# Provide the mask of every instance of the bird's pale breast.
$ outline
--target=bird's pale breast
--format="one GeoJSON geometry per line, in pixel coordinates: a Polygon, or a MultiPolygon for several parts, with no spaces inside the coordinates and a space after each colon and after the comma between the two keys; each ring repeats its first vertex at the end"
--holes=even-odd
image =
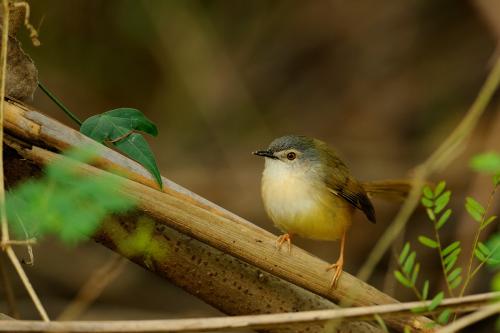
{"type": "Polygon", "coordinates": [[[339,238],[352,221],[353,208],[346,201],[330,192],[327,187],[318,179],[316,181],[314,175],[281,166],[279,161],[269,161],[264,171],[262,181],[262,192],[264,204],[268,214],[276,225],[285,232],[296,234],[308,238],[326,240],[334,240],[339,238]]]}

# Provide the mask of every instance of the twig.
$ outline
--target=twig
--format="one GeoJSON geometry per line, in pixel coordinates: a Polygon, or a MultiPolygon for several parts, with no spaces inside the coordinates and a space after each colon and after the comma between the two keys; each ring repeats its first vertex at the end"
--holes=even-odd
{"type": "Polygon", "coordinates": [[[20,8],[18,7],[24,8],[24,24],[26,28],[29,32],[30,33],[30,37],[34,46],[39,46],[41,45],[40,41],[38,37],[39,37],[37,30],[34,27],[29,21],[30,17],[30,7],[28,3],[24,1],[20,1],[22,2],[14,2],[12,6],[20,8]]]}
{"type": "Polygon", "coordinates": [[[500,313],[500,302],[494,302],[496,303],[481,308],[475,312],[466,316],[462,317],[450,324],[438,330],[436,333],[452,333],[471,325],[479,321],[497,313],[500,313]]]}
{"type": "Polygon", "coordinates": [[[16,255],[11,247],[8,246],[5,250],[7,254],[18,274],[33,302],[44,322],[48,322],[49,318],[46,312],[30,282],[16,255]]]}
{"type": "Polygon", "coordinates": [[[79,317],[90,305],[90,304],[96,300],[105,288],[119,276],[123,269],[126,261],[123,257],[115,255],[98,270],[96,270],[79,291],[76,297],[64,311],[58,316],[57,320],[69,320],[79,317]]]}
{"type": "MultiPolygon", "coordinates": [[[[413,302],[353,308],[346,308],[330,310],[322,310],[286,313],[224,317],[164,320],[114,321],[69,321],[65,322],[55,321],[46,323],[39,321],[4,321],[0,327],[0,331],[20,331],[24,332],[45,331],[59,332],[63,331],[70,332],[196,332],[242,328],[268,328],[280,326],[290,326],[298,324],[317,322],[323,322],[337,319],[350,320],[373,320],[373,316],[386,317],[415,315],[410,310],[417,308],[427,307],[433,301],[413,302]]],[[[500,293],[486,293],[457,298],[447,298],[433,311],[438,311],[443,308],[452,308],[456,311],[462,312],[474,310],[500,296],[500,293]]]]}
{"type": "MultiPolygon", "coordinates": [[[[486,208],[484,213],[478,226],[474,236],[473,246],[472,246],[467,268],[466,278],[462,287],[459,296],[463,296],[473,276],[472,271],[472,267],[475,255],[475,253],[485,221],[488,212],[491,206],[496,192],[498,188],[496,184],[490,193],[486,208]]],[[[481,264],[474,270],[474,276],[478,270],[482,266],[481,264]]],[[[495,252],[489,253],[491,254],[495,252]]]]}
{"type": "Polygon", "coordinates": [[[5,248],[9,239],[9,235],[6,211],[5,208],[5,187],[4,180],[3,151],[3,133],[5,89],[7,65],[7,53],[9,22],[9,4],[8,0],[2,0],[2,9],[3,13],[2,20],[1,46],[0,53],[0,214],[2,237],[2,248],[5,248]]]}
{"type": "Polygon", "coordinates": [[[368,256],[368,258],[357,274],[358,278],[366,281],[371,275],[374,269],[388,249],[405,227],[407,222],[418,204],[423,183],[431,174],[447,166],[456,156],[460,152],[465,140],[475,127],[481,115],[490,101],[500,82],[500,58],[498,58],[493,68],[487,78],[476,99],[461,122],[455,129],[435,151],[431,155],[425,162],[418,166],[415,170],[412,190],[390,226],[387,229],[368,256]]]}

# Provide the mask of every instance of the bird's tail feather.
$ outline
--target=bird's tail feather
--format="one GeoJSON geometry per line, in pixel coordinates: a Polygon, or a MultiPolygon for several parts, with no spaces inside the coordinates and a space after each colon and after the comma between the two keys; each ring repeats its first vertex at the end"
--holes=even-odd
{"type": "Polygon", "coordinates": [[[380,197],[386,199],[397,199],[401,200],[406,198],[412,187],[412,180],[382,180],[378,181],[369,181],[360,183],[369,196],[373,196],[380,197]]]}

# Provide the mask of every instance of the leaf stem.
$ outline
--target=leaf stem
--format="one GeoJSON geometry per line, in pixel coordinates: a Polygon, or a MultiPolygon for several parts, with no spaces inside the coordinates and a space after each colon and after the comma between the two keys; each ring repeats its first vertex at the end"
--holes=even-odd
{"type": "Polygon", "coordinates": [[[82,121],[65,106],[54,94],[50,92],[47,87],[45,87],[39,80],[38,85],[43,92],[68,116],[80,126],[82,125],[82,121]]]}
{"type": "Polygon", "coordinates": [[[442,245],[440,239],[439,232],[438,232],[436,224],[437,222],[435,218],[432,218],[434,232],[435,234],[436,240],[438,244],[438,251],[440,259],[441,266],[448,291],[449,295],[454,298],[454,294],[447,277],[447,274],[442,251],[442,245]]]}
{"type": "Polygon", "coordinates": [[[459,296],[463,296],[472,278],[477,272],[481,265],[476,268],[473,273],[471,273],[474,256],[475,251],[477,247],[482,229],[483,224],[484,224],[487,213],[491,206],[493,199],[498,188],[498,185],[495,185],[490,194],[485,211],[483,215],[480,223],[476,231],[474,239],[473,247],[472,247],[468,265],[466,278],[460,293],[459,296]]]}

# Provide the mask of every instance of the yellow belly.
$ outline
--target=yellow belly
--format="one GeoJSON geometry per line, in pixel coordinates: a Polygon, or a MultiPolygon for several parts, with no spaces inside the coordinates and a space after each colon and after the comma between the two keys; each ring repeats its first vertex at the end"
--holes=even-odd
{"type": "Polygon", "coordinates": [[[342,233],[349,227],[352,219],[353,207],[343,199],[330,192],[326,187],[321,184],[313,184],[302,177],[278,177],[269,178],[264,173],[262,188],[263,201],[268,214],[278,228],[285,232],[299,235],[306,238],[325,240],[335,240],[341,237],[342,233]]]}

